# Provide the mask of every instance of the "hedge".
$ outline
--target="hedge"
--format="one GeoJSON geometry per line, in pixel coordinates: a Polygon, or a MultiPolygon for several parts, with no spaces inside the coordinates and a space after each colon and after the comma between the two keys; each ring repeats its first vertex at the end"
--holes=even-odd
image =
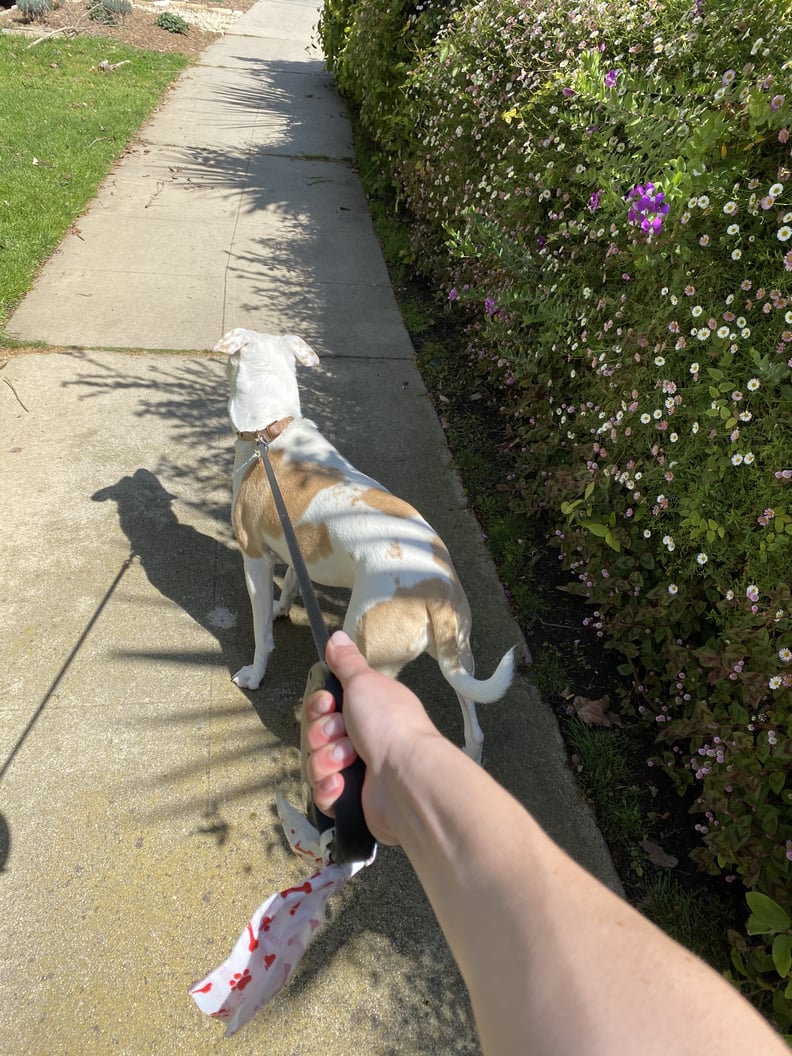
{"type": "Polygon", "coordinates": [[[792,790],[786,784],[792,761],[792,516],[789,499],[792,482],[792,181],[792,21],[789,3],[651,0],[639,5],[622,0],[505,0],[411,4],[398,0],[326,0],[320,28],[328,60],[411,218],[415,257],[427,279],[466,321],[470,364],[498,388],[507,438],[503,461],[517,513],[545,532],[574,591],[591,604],[586,623],[620,659],[623,715],[656,731],[656,750],[645,763],[693,798],[694,857],[704,871],[745,887],[757,905],[777,907],[730,934],[735,975],[770,994],[779,1027],[791,1026],[792,790]]]}

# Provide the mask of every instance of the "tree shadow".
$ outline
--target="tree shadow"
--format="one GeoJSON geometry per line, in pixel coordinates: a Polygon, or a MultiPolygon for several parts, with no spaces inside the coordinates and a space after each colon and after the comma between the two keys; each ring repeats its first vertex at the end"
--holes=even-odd
{"type": "MultiPolygon", "coordinates": [[[[254,639],[241,559],[228,530],[232,442],[225,421],[225,391],[218,392],[218,360],[156,357],[149,369],[124,371],[122,358],[83,356],[84,370],[65,384],[79,387],[83,400],[100,400],[120,391],[135,392],[137,399],[125,403],[143,430],[151,419],[161,420],[173,443],[164,445],[155,471],[141,466],[91,494],[94,503],[115,503],[120,527],[153,588],[215,637],[229,675],[249,659],[254,639]],[[219,539],[180,519],[192,509],[204,524],[207,514],[217,523],[219,539]],[[239,616],[234,625],[222,618],[225,611],[239,616]]],[[[398,1052],[397,1033],[407,1031],[426,1039],[432,1050],[468,1056],[479,1052],[464,987],[414,873],[401,852],[383,848],[379,858],[337,901],[291,985],[270,1011],[275,1019],[303,1003],[312,989],[320,987],[334,957],[343,949],[370,988],[380,991],[389,1008],[380,1018],[364,995],[351,995],[350,1014],[372,1028],[389,1032],[378,1052],[398,1052]],[[377,966],[377,958],[411,966],[407,983],[400,973],[391,979],[377,966]]],[[[267,803],[270,820],[262,834],[265,852],[286,854],[285,838],[271,799],[279,785],[295,790],[297,779],[295,762],[299,736],[295,712],[314,653],[308,625],[279,620],[264,693],[239,691],[239,698],[181,709],[159,716],[129,715],[135,725],[180,724],[187,730],[217,721],[233,735],[218,743],[212,759],[229,773],[216,797],[202,804],[176,791],[191,786],[199,761],[166,766],[151,774],[153,821],[176,815],[191,816],[190,833],[225,848],[234,837],[228,805],[251,798],[267,803]],[[235,781],[234,770],[273,744],[291,750],[254,777],[248,765],[235,781]],[[249,708],[257,713],[266,737],[247,736],[249,708]]],[[[349,439],[358,429],[355,403],[322,371],[300,373],[304,410],[349,439]]],[[[320,605],[329,622],[340,622],[346,606],[346,592],[320,589],[320,605]]],[[[270,1014],[267,1010],[247,1029],[251,1037],[264,1036],[270,1014]]],[[[388,447],[389,439],[358,435],[354,447],[388,447]]],[[[216,936],[224,957],[236,935],[216,936]]],[[[433,661],[421,666],[436,679],[433,661]]],[[[448,704],[456,718],[456,701],[448,704]]]]}

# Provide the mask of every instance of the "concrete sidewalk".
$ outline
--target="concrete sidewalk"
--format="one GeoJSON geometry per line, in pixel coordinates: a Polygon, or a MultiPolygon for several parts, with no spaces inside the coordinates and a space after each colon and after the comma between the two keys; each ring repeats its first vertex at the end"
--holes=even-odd
{"type": "MultiPolygon", "coordinates": [[[[339,1056],[479,1052],[467,997],[430,909],[401,851],[389,848],[344,891],[291,987],[230,1043],[221,1042],[222,1026],[200,1016],[186,987],[225,958],[250,914],[266,895],[300,879],[304,870],[285,845],[272,803],[278,786],[297,796],[298,731],[293,715],[314,652],[302,609],[276,628],[276,649],[261,690],[246,694],[231,683],[230,674],[251,658],[252,632],[241,562],[228,525],[232,442],[226,418],[224,363],[206,352],[231,325],[300,333],[322,354],[322,367],[300,372],[305,410],[353,461],[420,508],[446,539],[474,610],[474,653],[483,675],[521,637],[448,459],[441,429],[416,367],[353,167],[348,119],[311,40],[317,3],[261,0],[179,80],[79,224],[82,238],[68,237],[11,320],[10,333],[74,349],[8,358],[0,371],[2,532],[0,720],[0,1047],[3,1056],[88,1056],[233,1052],[246,1056],[339,1056]]],[[[586,867],[617,887],[608,854],[568,769],[554,717],[522,674],[502,703],[481,709],[486,765],[586,867]]],[[[458,703],[426,657],[404,673],[443,730],[462,743],[458,703]]],[[[322,590],[319,597],[330,624],[341,624],[344,594],[322,590]]]]}

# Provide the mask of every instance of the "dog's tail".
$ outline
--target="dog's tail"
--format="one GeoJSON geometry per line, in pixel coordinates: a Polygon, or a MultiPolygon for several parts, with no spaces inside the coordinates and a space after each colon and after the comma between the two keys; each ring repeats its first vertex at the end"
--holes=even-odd
{"type": "Polygon", "coordinates": [[[476,703],[493,703],[503,697],[511,684],[514,672],[514,647],[504,655],[493,674],[487,680],[478,680],[461,666],[457,653],[452,657],[439,651],[438,664],[445,679],[459,695],[476,703]]]}

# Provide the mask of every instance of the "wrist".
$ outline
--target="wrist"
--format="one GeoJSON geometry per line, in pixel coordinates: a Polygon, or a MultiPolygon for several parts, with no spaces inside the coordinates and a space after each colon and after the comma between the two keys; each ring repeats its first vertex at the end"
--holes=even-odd
{"type": "Polygon", "coordinates": [[[420,858],[426,853],[435,854],[439,843],[452,849],[456,824],[454,816],[456,799],[452,789],[460,786],[460,768],[479,772],[480,768],[433,727],[425,732],[414,734],[396,750],[391,750],[384,762],[382,778],[391,809],[390,826],[394,836],[417,867],[420,858]]]}

